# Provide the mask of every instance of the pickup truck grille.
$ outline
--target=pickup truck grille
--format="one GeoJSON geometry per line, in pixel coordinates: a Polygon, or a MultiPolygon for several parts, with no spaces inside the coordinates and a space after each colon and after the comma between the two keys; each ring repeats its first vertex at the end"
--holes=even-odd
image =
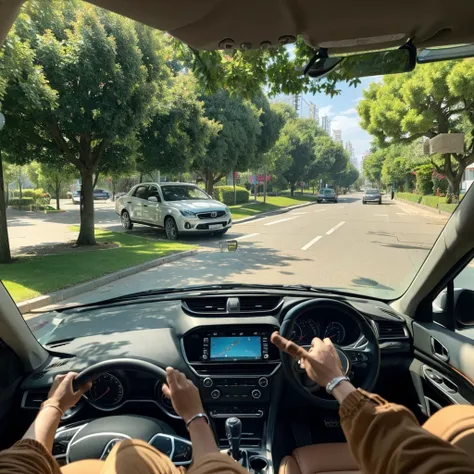
{"type": "Polygon", "coordinates": [[[197,216],[200,219],[206,219],[219,218],[225,215],[226,213],[227,212],[220,210],[222,211],[213,211],[202,213],[198,213],[197,216]]]}

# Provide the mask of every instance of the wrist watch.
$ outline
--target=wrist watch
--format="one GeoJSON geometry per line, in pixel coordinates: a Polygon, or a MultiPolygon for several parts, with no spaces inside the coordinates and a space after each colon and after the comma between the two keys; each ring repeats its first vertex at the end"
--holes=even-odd
{"type": "Polygon", "coordinates": [[[186,427],[189,431],[189,426],[194,420],[203,418],[204,419],[205,419],[208,425],[210,425],[210,421],[208,417],[205,413],[198,413],[190,418],[185,424],[186,427]]]}
{"type": "Polygon", "coordinates": [[[333,390],[341,383],[344,381],[350,381],[349,377],[345,376],[340,376],[333,378],[326,386],[326,390],[328,394],[332,395],[333,390]]]}

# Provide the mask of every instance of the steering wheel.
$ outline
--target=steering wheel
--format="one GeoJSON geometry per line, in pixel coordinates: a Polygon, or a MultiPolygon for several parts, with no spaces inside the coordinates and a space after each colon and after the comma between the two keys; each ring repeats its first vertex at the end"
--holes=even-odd
{"type": "MultiPolygon", "coordinates": [[[[341,361],[343,369],[346,375],[350,375],[352,367],[362,375],[362,381],[359,386],[363,389],[369,391],[373,388],[378,376],[380,365],[380,351],[377,337],[372,326],[366,318],[350,305],[336,300],[323,299],[305,301],[290,309],[283,320],[280,330],[280,334],[287,339],[291,339],[295,323],[299,317],[311,310],[321,313],[335,311],[353,320],[359,328],[362,336],[356,343],[345,347],[335,346],[341,361]]],[[[324,398],[318,395],[323,388],[309,379],[304,369],[300,368],[299,363],[285,352],[279,351],[285,375],[297,392],[313,404],[323,408],[337,409],[339,405],[337,401],[324,398]]],[[[307,350],[310,346],[304,346],[307,350]]]]}
{"type": "MultiPolygon", "coordinates": [[[[177,436],[175,432],[168,424],[153,418],[142,416],[121,415],[99,418],[80,426],[66,427],[57,431],[54,442],[67,443],[66,462],[73,462],[85,459],[105,459],[117,442],[130,438],[140,439],[147,442],[168,456],[177,465],[189,465],[192,461],[192,446],[189,440],[177,436]]],[[[135,359],[123,358],[109,360],[92,365],[78,374],[73,382],[74,390],[86,383],[93,381],[104,373],[117,370],[130,370],[143,371],[151,374],[158,379],[164,382],[166,378],[166,373],[164,369],[146,361],[135,359]]]]}

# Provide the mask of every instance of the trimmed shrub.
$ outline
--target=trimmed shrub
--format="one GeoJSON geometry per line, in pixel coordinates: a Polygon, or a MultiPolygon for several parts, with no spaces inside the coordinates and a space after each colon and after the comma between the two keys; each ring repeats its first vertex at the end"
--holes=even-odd
{"type": "MultiPolygon", "coordinates": [[[[213,194],[215,199],[220,201],[227,205],[234,205],[234,190],[233,186],[218,186],[214,188],[214,192],[213,194]]],[[[236,185],[236,204],[243,204],[248,202],[250,194],[245,188],[236,185]]]]}
{"type": "Polygon", "coordinates": [[[9,206],[21,208],[22,207],[27,207],[34,204],[33,198],[31,197],[25,197],[21,198],[13,198],[9,200],[9,206]]]}
{"type": "Polygon", "coordinates": [[[434,208],[438,208],[438,204],[444,204],[447,200],[443,197],[436,196],[430,195],[425,195],[427,196],[423,196],[421,200],[421,204],[434,208]]]}
{"type": "Polygon", "coordinates": [[[406,200],[412,202],[416,203],[420,203],[422,196],[422,195],[411,193],[406,193],[402,192],[400,193],[396,193],[395,197],[406,200]]]}
{"type": "Polygon", "coordinates": [[[416,187],[417,193],[425,195],[431,194],[433,187],[432,176],[433,172],[433,168],[431,164],[420,165],[416,170],[416,187]]]}

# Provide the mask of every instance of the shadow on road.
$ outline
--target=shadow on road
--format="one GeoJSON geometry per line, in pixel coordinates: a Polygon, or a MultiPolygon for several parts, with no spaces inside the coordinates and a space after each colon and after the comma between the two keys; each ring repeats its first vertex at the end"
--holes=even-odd
{"type": "Polygon", "coordinates": [[[394,291],[394,288],[381,284],[375,280],[363,277],[360,277],[352,279],[352,286],[359,287],[369,287],[373,289],[382,290],[394,291]]]}

